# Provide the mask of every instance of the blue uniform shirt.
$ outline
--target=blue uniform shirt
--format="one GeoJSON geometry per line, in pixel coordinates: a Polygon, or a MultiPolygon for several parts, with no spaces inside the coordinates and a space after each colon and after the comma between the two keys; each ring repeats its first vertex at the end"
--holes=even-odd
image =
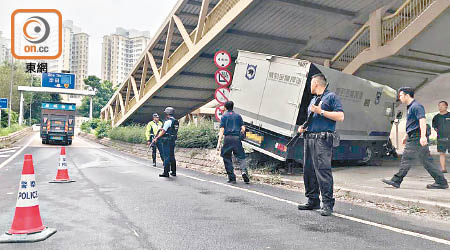
{"type": "Polygon", "coordinates": [[[162,129],[167,132],[168,130],[172,125],[172,121],[170,118],[166,120],[163,125],[162,129]]]}
{"type": "MultiPolygon", "coordinates": [[[[318,114],[314,114],[310,123],[307,129],[308,132],[335,132],[336,122],[332,120],[318,114]]],[[[343,112],[343,108],[340,100],[338,96],[333,92],[326,91],[323,96],[320,105],[321,109],[325,111],[339,112],[343,112]]],[[[308,115],[311,113],[310,108],[315,102],[317,95],[311,101],[308,107],[308,115]]]]}
{"type": "Polygon", "coordinates": [[[419,103],[414,100],[414,101],[407,106],[407,113],[406,132],[408,133],[412,131],[420,128],[419,121],[419,119],[424,118],[425,118],[425,110],[423,106],[419,103]]]}
{"type": "Polygon", "coordinates": [[[221,119],[220,126],[220,128],[224,128],[224,135],[231,135],[238,136],[240,135],[241,127],[244,125],[243,122],[241,115],[238,114],[233,111],[226,111],[223,115],[221,119]]]}

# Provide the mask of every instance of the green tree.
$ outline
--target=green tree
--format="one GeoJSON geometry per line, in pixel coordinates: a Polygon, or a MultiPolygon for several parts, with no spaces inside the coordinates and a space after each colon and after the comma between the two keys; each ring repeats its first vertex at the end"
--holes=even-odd
{"type": "Polygon", "coordinates": [[[8,100],[12,103],[12,110],[18,113],[19,109],[20,95],[18,91],[18,86],[24,85],[26,86],[30,86],[31,80],[31,75],[26,73],[25,72],[25,68],[24,63],[20,62],[15,62],[12,67],[11,63],[5,62],[0,65],[0,98],[9,98],[11,78],[11,68],[15,68],[13,70],[13,81],[12,100],[8,100]]]}
{"type": "MultiPolygon", "coordinates": [[[[109,81],[105,80],[106,81],[101,81],[101,79],[96,76],[92,75],[85,79],[84,80],[85,85],[90,87],[95,90],[96,90],[96,94],[93,98],[93,118],[99,118],[101,110],[107,103],[113,95],[115,91],[113,88],[113,84],[109,81]]],[[[87,117],[89,116],[90,102],[90,97],[83,97],[82,104],[78,110],[78,113],[83,116],[87,117]]]]}
{"type": "MultiPolygon", "coordinates": [[[[20,99],[20,94],[18,90],[18,86],[29,86],[40,87],[41,85],[40,77],[35,76],[32,78],[31,74],[25,73],[25,64],[17,60],[14,64],[14,68],[12,100],[12,123],[16,123],[20,107],[19,105],[20,99]]],[[[58,102],[62,99],[59,94],[36,93],[24,92],[24,119],[25,123],[29,123],[30,106],[31,104],[32,124],[39,123],[41,112],[41,103],[48,101],[58,102]]],[[[0,98],[9,98],[11,75],[11,63],[5,62],[0,65],[0,98]]],[[[7,123],[7,116],[4,118],[7,113],[6,110],[2,114],[2,125],[6,121],[7,123]]]]}

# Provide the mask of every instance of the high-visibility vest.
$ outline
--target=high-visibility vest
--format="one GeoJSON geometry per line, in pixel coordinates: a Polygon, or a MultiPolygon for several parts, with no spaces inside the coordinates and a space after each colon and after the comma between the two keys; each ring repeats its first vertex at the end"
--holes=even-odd
{"type": "Polygon", "coordinates": [[[164,124],[160,121],[158,121],[158,123],[153,122],[155,121],[150,121],[147,125],[146,130],[146,134],[147,140],[151,140],[150,139],[151,136],[155,136],[162,127],[163,125],[164,124]]]}

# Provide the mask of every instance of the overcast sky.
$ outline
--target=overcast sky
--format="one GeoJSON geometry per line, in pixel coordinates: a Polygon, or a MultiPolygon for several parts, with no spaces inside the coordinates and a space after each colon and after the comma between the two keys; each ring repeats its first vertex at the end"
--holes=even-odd
{"type": "Polygon", "coordinates": [[[0,30],[3,34],[3,37],[10,38],[11,14],[15,9],[58,9],[62,14],[63,20],[73,20],[74,24],[82,29],[82,32],[89,34],[89,51],[88,74],[101,77],[101,64],[102,36],[115,32],[116,27],[122,27],[126,29],[149,30],[152,37],[154,35],[163,22],[167,17],[177,1],[178,0],[37,0],[2,0],[0,11],[0,30]]]}

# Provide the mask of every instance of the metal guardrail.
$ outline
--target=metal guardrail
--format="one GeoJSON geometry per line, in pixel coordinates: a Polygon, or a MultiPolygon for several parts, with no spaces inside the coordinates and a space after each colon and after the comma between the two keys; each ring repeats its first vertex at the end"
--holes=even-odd
{"type": "Polygon", "coordinates": [[[409,0],[402,5],[395,13],[389,16],[382,18],[382,45],[383,45],[392,40],[400,33],[421,14],[432,4],[437,0],[409,0]]]}
{"type": "Polygon", "coordinates": [[[1,136],[0,139],[0,148],[2,148],[15,142],[21,139],[27,135],[28,133],[32,131],[32,127],[28,127],[10,134],[6,136],[1,136]]]}
{"type": "MultiPolygon", "coordinates": [[[[408,0],[393,14],[385,17],[381,20],[382,46],[396,38],[400,33],[429,7],[437,0],[408,0]]],[[[334,68],[342,69],[357,57],[361,52],[370,47],[370,26],[367,24],[362,27],[358,31],[340,51],[332,58],[330,63],[332,64],[334,68]]]]}
{"type": "Polygon", "coordinates": [[[336,55],[331,61],[333,64],[333,66],[342,69],[354,59],[358,55],[364,50],[370,47],[370,29],[369,25],[364,25],[340,51],[336,55]]]}

